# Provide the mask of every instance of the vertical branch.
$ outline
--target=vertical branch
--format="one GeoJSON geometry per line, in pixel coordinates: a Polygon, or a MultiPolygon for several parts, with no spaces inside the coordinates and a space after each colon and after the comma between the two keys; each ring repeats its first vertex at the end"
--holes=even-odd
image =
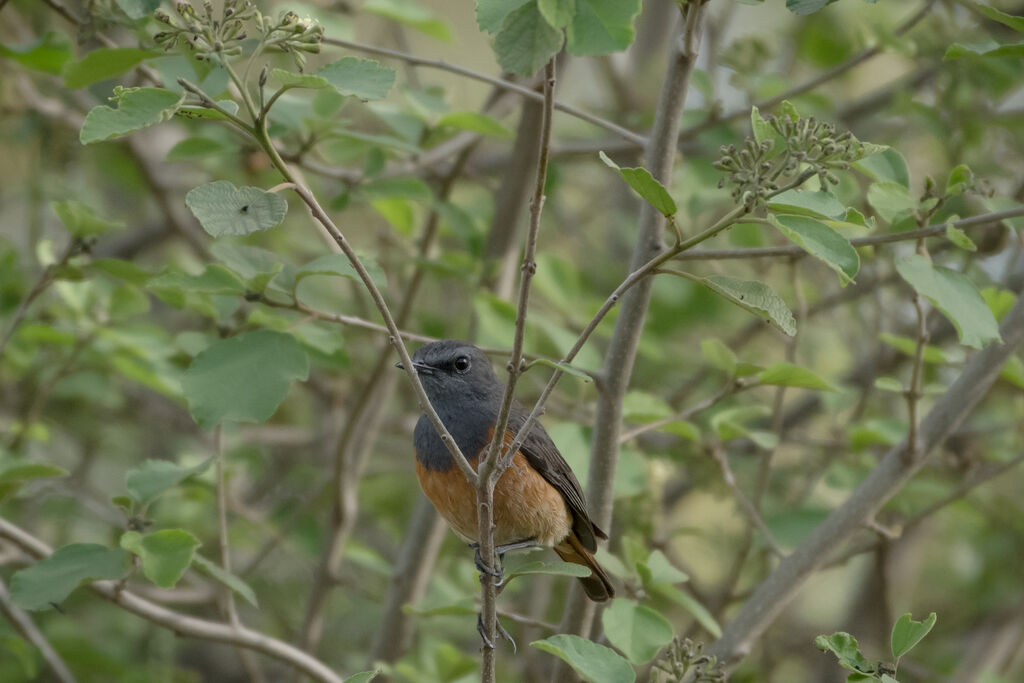
{"type": "MultiPolygon", "coordinates": [[[[502,451],[517,382],[523,370],[523,347],[530,286],[536,267],[535,258],[547,176],[554,97],[555,64],[553,59],[545,66],[544,99],[537,172],[534,193],[530,208],[530,222],[522,264],[512,354],[508,367],[509,376],[486,459],[479,466],[477,486],[479,551],[482,558],[492,566],[496,566],[499,559],[495,552],[493,529],[493,494],[495,484],[510,464],[515,451],[511,447],[502,451]]],[[[481,575],[481,620],[484,637],[491,643],[495,642],[497,630],[496,587],[490,576],[481,575]]],[[[484,646],[481,676],[482,683],[495,683],[495,648],[484,646]]]]}
{"type": "MultiPolygon", "coordinates": [[[[619,450],[622,404],[629,381],[639,339],[651,296],[652,279],[644,278],[624,294],[612,339],[606,354],[602,372],[604,391],[599,395],[587,491],[594,520],[605,529],[610,525],[612,508],[612,486],[619,450]]],[[[683,9],[685,21],[682,35],[673,40],[667,73],[656,113],[655,122],[645,153],[645,165],[654,177],[666,186],[670,185],[676,150],[674,142],[678,134],[680,118],[699,43],[702,5],[690,4],[683,9]]],[[[635,271],[661,252],[664,217],[645,202],[640,209],[639,234],[631,262],[631,270],[635,271]]],[[[593,608],[574,584],[562,621],[562,631],[586,635],[593,608]]],[[[560,666],[554,676],[563,677],[568,670],[560,666]]]]}
{"type": "Polygon", "coordinates": [[[55,679],[61,683],[75,683],[76,679],[56,651],[35,624],[29,615],[11,602],[9,592],[0,578],[0,613],[25,640],[40,651],[41,656],[51,671],[55,679]]]}

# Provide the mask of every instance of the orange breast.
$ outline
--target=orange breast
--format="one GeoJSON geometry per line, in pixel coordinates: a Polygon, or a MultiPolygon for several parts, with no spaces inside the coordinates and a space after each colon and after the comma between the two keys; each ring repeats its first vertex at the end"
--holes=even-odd
{"type": "MultiPolygon", "coordinates": [[[[510,466],[495,485],[494,504],[495,542],[499,546],[534,537],[538,545],[553,546],[565,538],[572,527],[572,517],[560,493],[529,465],[525,457],[517,451],[510,466]]],[[[476,489],[469,484],[461,470],[455,467],[446,472],[429,471],[417,462],[417,475],[424,492],[456,534],[468,542],[477,542],[478,536],[476,489]]],[[[479,462],[479,454],[470,463],[476,469],[479,462]]]]}

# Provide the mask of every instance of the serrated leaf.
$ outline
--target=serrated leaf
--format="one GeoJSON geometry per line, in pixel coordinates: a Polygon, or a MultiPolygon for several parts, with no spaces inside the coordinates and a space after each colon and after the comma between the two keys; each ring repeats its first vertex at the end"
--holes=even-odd
{"type": "Polygon", "coordinates": [[[218,565],[205,558],[197,553],[193,558],[193,565],[202,571],[240,595],[249,603],[254,607],[258,607],[257,599],[254,591],[246,582],[236,575],[226,571],[218,565]]]}
{"type": "Polygon", "coordinates": [[[99,216],[93,208],[81,202],[75,200],[53,201],[51,206],[67,230],[76,237],[86,237],[100,235],[113,230],[120,230],[125,228],[124,222],[105,219],[99,216]]]}
{"type": "Polygon", "coordinates": [[[961,249],[972,252],[977,251],[977,246],[964,231],[955,226],[955,217],[950,217],[946,225],[945,235],[948,240],[961,249]]]}
{"type": "Polygon", "coordinates": [[[520,76],[533,76],[561,49],[563,42],[563,35],[561,31],[551,26],[540,13],[535,0],[530,1],[508,14],[494,40],[494,48],[499,63],[504,70],[520,76]]]}
{"type": "Polygon", "coordinates": [[[766,385],[787,386],[829,391],[838,391],[835,387],[810,370],[787,362],[781,362],[770,365],[755,376],[760,384],[766,385]]]}
{"type": "Polygon", "coordinates": [[[937,620],[936,612],[932,612],[924,621],[913,621],[911,613],[906,613],[897,620],[893,627],[891,635],[891,650],[894,657],[898,659],[915,647],[933,628],[937,620]]]}
{"type": "Polygon", "coordinates": [[[566,662],[588,683],[633,683],[635,679],[635,671],[630,663],[611,649],[575,635],[558,634],[542,640],[532,641],[531,646],[560,658],[566,662]]]}
{"type": "Polygon", "coordinates": [[[616,170],[627,183],[639,196],[650,204],[660,213],[668,217],[676,214],[677,208],[676,204],[663,185],[653,177],[647,169],[640,167],[628,168],[621,168],[602,151],[598,155],[606,165],[616,170]]]}
{"type": "Polygon", "coordinates": [[[205,184],[190,190],[186,196],[186,204],[206,231],[215,238],[225,235],[244,235],[268,229],[281,223],[287,212],[287,203],[279,194],[266,192],[259,188],[247,186],[236,188],[230,181],[222,180],[205,184]]]}
{"type": "Polygon", "coordinates": [[[635,37],[634,21],[640,10],[640,0],[575,0],[575,10],[566,30],[568,53],[578,56],[605,55],[624,50],[631,45],[635,37]]]}
{"type": "Polygon", "coordinates": [[[316,72],[316,76],[324,79],[341,94],[365,100],[385,98],[393,85],[396,75],[394,70],[383,66],[378,61],[351,57],[345,57],[322,67],[316,72]]]}
{"type": "Polygon", "coordinates": [[[672,626],[664,616],[650,608],[622,598],[617,598],[602,612],[602,623],[605,635],[611,644],[626,655],[634,665],[642,665],[653,659],[661,649],[671,642],[674,635],[672,626]]]}
{"type": "Polygon", "coordinates": [[[702,357],[709,365],[726,373],[727,375],[732,376],[735,371],[737,362],[737,358],[734,352],[718,339],[712,338],[702,340],[701,345],[702,357]]]}
{"type": "Polygon", "coordinates": [[[185,467],[169,461],[151,459],[144,462],[139,467],[128,470],[125,476],[125,485],[128,492],[140,505],[148,505],[165,492],[191,476],[201,474],[209,468],[213,460],[210,458],[193,467],[185,467]]]}
{"type": "Polygon", "coordinates": [[[94,83],[116,77],[127,72],[146,59],[159,56],[162,52],[151,50],[135,48],[98,48],[91,51],[80,61],[66,65],[64,69],[65,86],[70,89],[78,89],[94,83]]]}
{"type": "Polygon", "coordinates": [[[888,148],[883,151],[873,154],[854,162],[854,166],[875,180],[883,182],[888,181],[898,183],[904,187],[909,189],[909,171],[905,160],[900,153],[893,149],[888,148]]]}
{"type": "Polygon", "coordinates": [[[14,573],[10,582],[11,601],[23,609],[35,611],[43,609],[52,604],[59,604],[77,587],[85,581],[120,578],[127,568],[129,554],[119,548],[109,548],[95,544],[72,544],[59,549],[32,566],[14,573]]]}
{"type": "Polygon", "coordinates": [[[926,256],[914,254],[896,262],[896,268],[901,277],[942,312],[956,327],[962,344],[980,349],[989,342],[1001,339],[996,320],[973,283],[961,273],[933,264],[926,256]]]}
{"type": "Polygon", "coordinates": [[[79,136],[81,144],[89,144],[119,137],[132,132],[170,119],[178,109],[183,99],[182,95],[169,90],[154,88],[115,88],[114,100],[118,103],[117,109],[104,105],[95,107],[87,113],[79,136]]]}
{"type": "Polygon", "coordinates": [[[165,588],[173,588],[192,562],[196,549],[202,544],[193,534],[181,529],[166,529],[143,535],[135,531],[126,531],[119,540],[122,548],[140,557],[144,575],[156,585],[165,588]]]}
{"type": "Polygon", "coordinates": [[[826,219],[845,219],[848,210],[832,193],[825,191],[795,190],[788,190],[770,199],[767,204],[768,208],[776,213],[804,215],[826,219]]]}
{"type": "Polygon", "coordinates": [[[249,422],[263,422],[270,418],[287,395],[293,380],[307,378],[309,365],[306,353],[292,335],[268,330],[257,330],[223,340],[210,346],[193,359],[181,383],[193,419],[204,429],[209,429],[225,420],[249,422]]]}
{"type": "Polygon", "coordinates": [[[828,636],[820,635],[815,638],[815,646],[822,651],[830,651],[837,657],[839,665],[849,670],[861,672],[873,669],[872,665],[865,659],[860,650],[856,639],[848,633],[838,632],[828,636]]]}
{"type": "Polygon", "coordinates": [[[700,278],[700,282],[738,306],[766,320],[786,335],[791,336],[796,335],[796,322],[792,313],[778,294],[762,283],[754,281],[745,281],[725,276],[718,275],[705,278],[700,278]]]}
{"type": "Polygon", "coordinates": [[[768,221],[793,242],[809,253],[825,263],[838,274],[842,285],[851,284],[860,267],[860,258],[850,242],[822,222],[806,216],[768,214],[768,221]]]}

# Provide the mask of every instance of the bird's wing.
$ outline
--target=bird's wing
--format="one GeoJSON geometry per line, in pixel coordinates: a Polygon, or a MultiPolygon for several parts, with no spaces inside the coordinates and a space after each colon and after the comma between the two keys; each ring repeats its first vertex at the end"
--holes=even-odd
{"type": "MultiPolygon", "coordinates": [[[[529,464],[562,495],[574,518],[573,529],[585,548],[592,552],[596,550],[596,538],[606,539],[607,535],[590,519],[585,498],[580,483],[550,437],[538,421],[531,428],[520,449],[529,464]]],[[[519,405],[514,405],[507,429],[515,435],[526,422],[527,412],[519,405]]]]}

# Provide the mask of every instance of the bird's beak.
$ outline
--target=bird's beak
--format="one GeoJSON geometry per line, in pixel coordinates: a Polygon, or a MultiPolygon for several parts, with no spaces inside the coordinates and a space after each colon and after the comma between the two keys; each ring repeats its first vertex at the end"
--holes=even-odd
{"type": "MultiPolygon", "coordinates": [[[[434,368],[428,364],[413,362],[413,367],[419,375],[430,375],[434,374],[434,368]]],[[[395,364],[395,368],[404,369],[404,364],[400,361],[395,364]]]]}

